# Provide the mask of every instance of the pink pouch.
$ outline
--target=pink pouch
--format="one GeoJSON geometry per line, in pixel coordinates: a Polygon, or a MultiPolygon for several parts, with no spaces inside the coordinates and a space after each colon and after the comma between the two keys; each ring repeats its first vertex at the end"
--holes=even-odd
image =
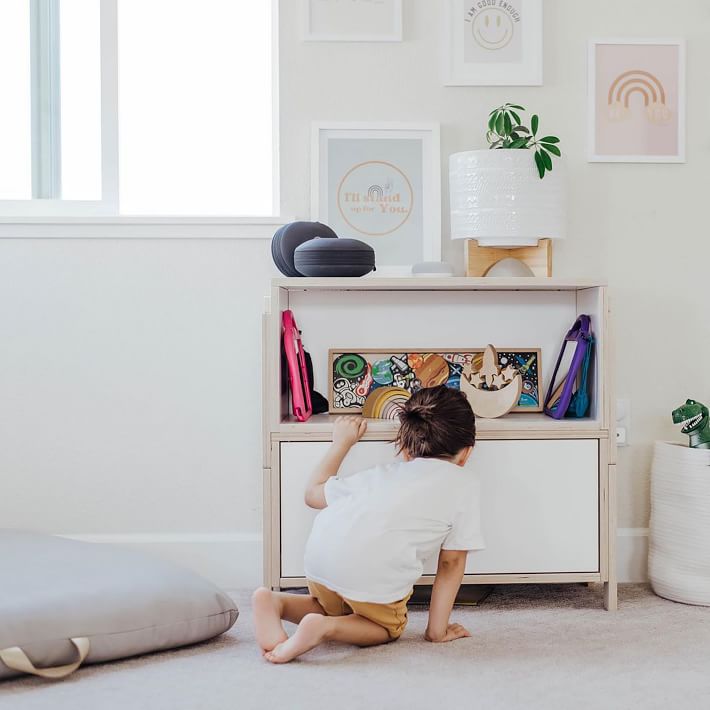
{"type": "Polygon", "coordinates": [[[312,406],[305,357],[301,339],[301,334],[297,327],[292,310],[287,310],[282,313],[282,334],[285,357],[287,362],[293,414],[298,421],[304,422],[312,415],[312,406]]]}

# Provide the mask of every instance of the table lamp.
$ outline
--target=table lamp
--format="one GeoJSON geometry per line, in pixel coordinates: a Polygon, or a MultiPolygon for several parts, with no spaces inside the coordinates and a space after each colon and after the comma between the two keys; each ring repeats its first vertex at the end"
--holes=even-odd
{"type": "Polygon", "coordinates": [[[517,149],[461,151],[450,156],[450,182],[451,238],[466,240],[467,276],[552,276],[552,240],[566,238],[566,185],[564,165],[559,159],[541,180],[536,169],[533,151],[517,149]]]}

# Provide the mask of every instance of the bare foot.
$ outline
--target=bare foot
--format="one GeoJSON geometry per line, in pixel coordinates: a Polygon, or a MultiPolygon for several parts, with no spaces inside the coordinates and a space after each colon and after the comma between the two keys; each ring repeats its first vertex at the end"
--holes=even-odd
{"type": "Polygon", "coordinates": [[[262,587],[253,592],[252,599],[256,640],[264,653],[269,652],[288,639],[280,618],[280,608],[273,594],[269,589],[262,587]]]}
{"type": "Polygon", "coordinates": [[[323,615],[312,613],[304,617],[293,636],[279,644],[269,652],[265,653],[264,658],[273,663],[286,663],[314,648],[325,639],[329,625],[329,619],[323,615]]]}

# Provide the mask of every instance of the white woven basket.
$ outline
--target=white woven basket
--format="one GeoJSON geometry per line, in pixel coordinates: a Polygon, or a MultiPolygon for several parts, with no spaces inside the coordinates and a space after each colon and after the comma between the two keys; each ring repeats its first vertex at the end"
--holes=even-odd
{"type": "Polygon", "coordinates": [[[651,508],[649,550],[649,577],[655,594],[671,600],[691,604],[710,606],[710,450],[693,448],[669,442],[655,442],[651,481],[651,508]]]}

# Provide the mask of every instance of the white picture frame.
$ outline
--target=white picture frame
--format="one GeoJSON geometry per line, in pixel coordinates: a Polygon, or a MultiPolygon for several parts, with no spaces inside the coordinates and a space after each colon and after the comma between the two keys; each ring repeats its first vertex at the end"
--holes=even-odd
{"type": "Polygon", "coordinates": [[[478,0],[447,0],[446,43],[448,50],[447,63],[444,83],[448,86],[531,86],[543,84],[543,0],[493,0],[489,3],[478,0]]]}
{"type": "Polygon", "coordinates": [[[441,260],[441,190],[440,127],[438,123],[349,123],[315,122],[312,126],[311,165],[311,219],[330,225],[339,236],[358,239],[374,246],[378,275],[410,274],[413,263],[441,260]]]}
{"type": "Polygon", "coordinates": [[[402,0],[302,0],[303,8],[303,40],[307,42],[401,42],[403,37],[402,0]]]}
{"type": "Polygon", "coordinates": [[[651,163],[684,163],[686,159],[686,61],[685,40],[677,38],[597,38],[588,42],[588,93],[587,97],[588,129],[588,162],[651,163]],[[599,52],[600,47],[630,50],[627,58],[622,55],[605,57],[599,52]],[[628,149],[617,147],[624,139],[624,129],[628,140],[634,139],[628,149]],[[606,96],[608,118],[603,115],[603,95],[606,96]],[[636,59],[632,48],[646,48],[636,59]],[[655,58],[648,50],[661,48],[655,58]],[[643,124],[641,132],[630,121],[643,124]],[[639,149],[638,144],[642,136],[646,144],[639,149]],[[660,120],[654,117],[654,112],[661,113],[660,120]],[[667,108],[667,119],[660,105],[667,108]],[[622,131],[615,131],[614,124],[621,127],[622,131]],[[613,62],[618,62],[618,68],[613,68],[613,62]],[[638,93],[638,97],[631,99],[633,93],[638,93]],[[611,76],[617,77],[610,83],[611,76]]]}

